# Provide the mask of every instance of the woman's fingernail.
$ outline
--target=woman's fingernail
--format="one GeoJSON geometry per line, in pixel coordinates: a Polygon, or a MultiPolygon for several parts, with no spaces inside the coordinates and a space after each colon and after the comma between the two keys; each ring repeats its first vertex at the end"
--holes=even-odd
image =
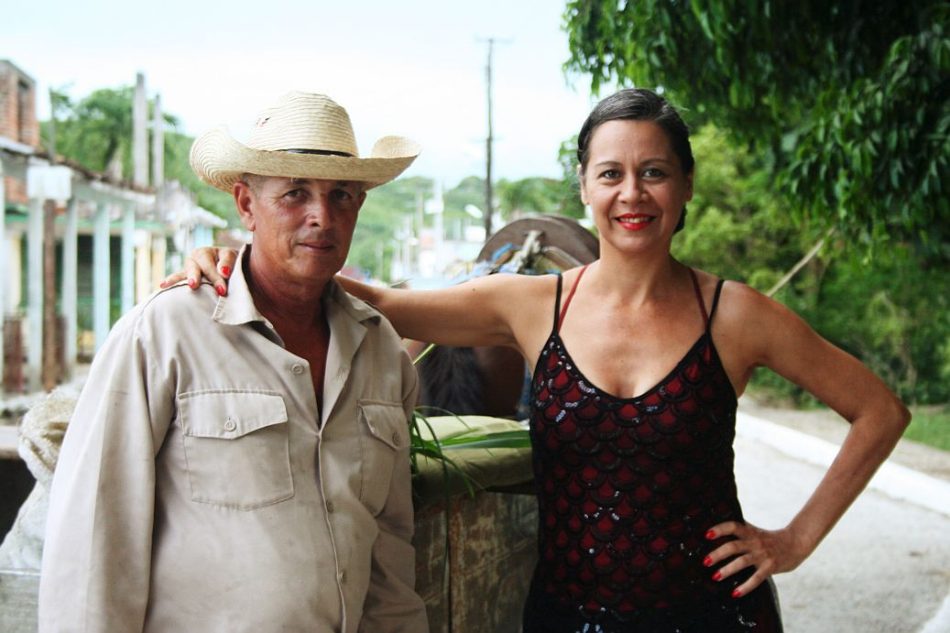
{"type": "Polygon", "coordinates": [[[166,283],[165,281],[161,281],[159,285],[160,288],[164,288],[166,287],[166,283]]]}
{"type": "Polygon", "coordinates": [[[231,271],[230,267],[226,266],[222,266],[221,269],[221,274],[226,277],[230,277],[231,271]]]}
{"type": "Polygon", "coordinates": [[[714,539],[716,535],[714,530],[709,530],[705,535],[705,537],[709,540],[710,540],[714,539]]]}
{"type": "Polygon", "coordinates": [[[733,590],[732,594],[731,594],[733,598],[738,598],[742,596],[742,593],[740,589],[737,588],[733,590]]]}
{"type": "Polygon", "coordinates": [[[710,556],[706,556],[703,561],[704,566],[708,567],[712,565],[713,561],[710,556]]]}
{"type": "Polygon", "coordinates": [[[222,285],[216,285],[215,288],[216,292],[219,296],[223,296],[226,294],[226,290],[224,286],[222,285]]]}
{"type": "Polygon", "coordinates": [[[722,574],[719,570],[712,575],[712,580],[719,582],[722,578],[722,574]]]}
{"type": "Polygon", "coordinates": [[[192,279],[187,279],[187,284],[191,289],[195,289],[198,285],[196,280],[192,279]]]}

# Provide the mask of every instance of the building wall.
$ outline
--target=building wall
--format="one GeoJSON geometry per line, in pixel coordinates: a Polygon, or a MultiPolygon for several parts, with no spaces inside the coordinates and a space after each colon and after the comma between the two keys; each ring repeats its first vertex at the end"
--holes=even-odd
{"type": "Polygon", "coordinates": [[[0,60],[0,135],[38,149],[40,140],[39,123],[36,117],[36,97],[34,80],[8,61],[0,60]]]}
{"type": "MultiPolygon", "coordinates": [[[[33,79],[9,61],[0,60],[0,136],[38,149],[40,144],[40,129],[36,114],[36,98],[35,83],[33,79]]],[[[19,179],[11,178],[8,174],[3,177],[6,189],[6,202],[14,204],[27,204],[27,199],[25,182],[19,179]]]]}

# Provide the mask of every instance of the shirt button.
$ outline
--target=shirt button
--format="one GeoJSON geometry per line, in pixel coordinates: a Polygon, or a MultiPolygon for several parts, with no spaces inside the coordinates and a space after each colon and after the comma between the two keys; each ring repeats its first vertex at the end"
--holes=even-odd
{"type": "Polygon", "coordinates": [[[398,432],[393,432],[392,439],[392,441],[393,445],[398,447],[400,444],[400,437],[398,432]]]}
{"type": "Polygon", "coordinates": [[[229,432],[235,430],[236,428],[236,424],[233,419],[229,417],[225,422],[224,425],[224,429],[229,432]]]}
{"type": "Polygon", "coordinates": [[[332,502],[333,501],[327,501],[326,504],[326,509],[328,513],[333,513],[334,511],[334,506],[332,502]]]}
{"type": "Polygon", "coordinates": [[[345,570],[344,572],[340,572],[339,576],[339,580],[341,584],[345,584],[346,582],[346,575],[345,570]]]}
{"type": "Polygon", "coordinates": [[[296,375],[300,375],[304,372],[304,368],[303,365],[299,364],[294,364],[291,368],[292,373],[296,375]]]}

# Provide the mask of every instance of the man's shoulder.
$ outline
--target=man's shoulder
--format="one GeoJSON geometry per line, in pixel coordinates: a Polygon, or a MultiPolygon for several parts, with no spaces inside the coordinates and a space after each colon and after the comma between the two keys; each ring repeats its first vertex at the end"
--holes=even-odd
{"type": "Polygon", "coordinates": [[[157,291],[140,302],[117,322],[115,326],[138,327],[150,323],[160,323],[183,329],[194,323],[194,319],[202,315],[211,316],[217,296],[211,284],[204,284],[196,290],[191,289],[183,282],[157,291]]]}

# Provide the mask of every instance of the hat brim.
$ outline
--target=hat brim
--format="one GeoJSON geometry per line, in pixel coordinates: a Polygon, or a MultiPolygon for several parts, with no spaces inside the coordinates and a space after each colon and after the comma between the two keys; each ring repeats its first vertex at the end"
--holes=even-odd
{"type": "Polygon", "coordinates": [[[245,173],[279,177],[356,181],[365,183],[371,188],[393,180],[413,162],[420,152],[420,145],[409,139],[396,136],[383,137],[377,141],[369,157],[352,157],[253,149],[235,140],[224,127],[218,127],[204,134],[196,139],[191,148],[190,161],[192,168],[201,180],[220,190],[231,193],[235,182],[245,173]]]}

